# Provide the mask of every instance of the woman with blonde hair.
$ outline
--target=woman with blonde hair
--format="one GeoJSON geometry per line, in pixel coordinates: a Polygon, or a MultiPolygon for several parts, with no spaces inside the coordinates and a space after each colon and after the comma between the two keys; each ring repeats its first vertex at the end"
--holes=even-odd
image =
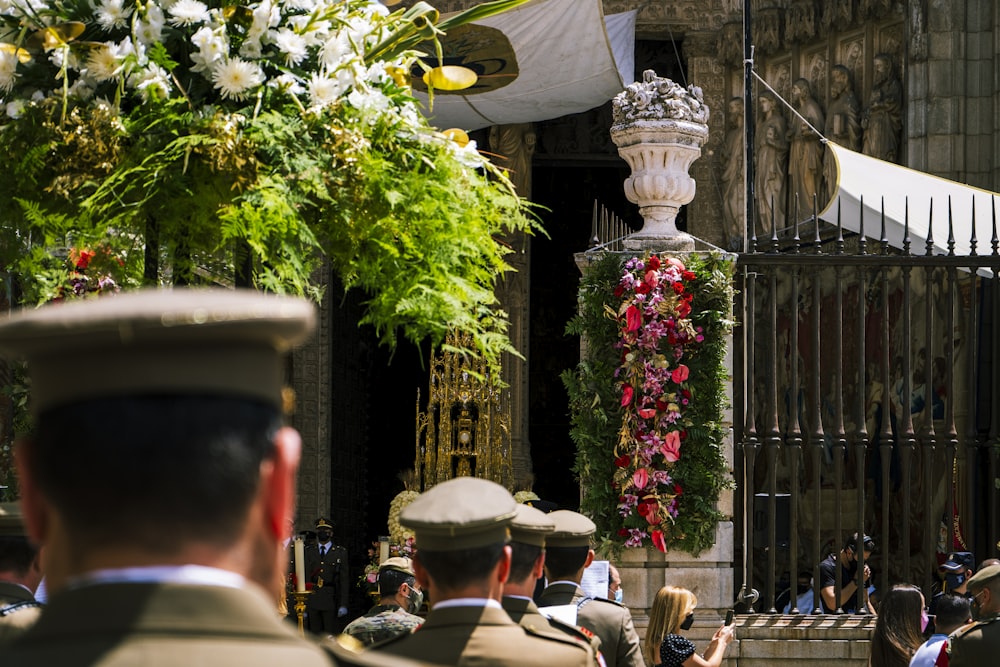
{"type": "Polygon", "coordinates": [[[693,643],[679,634],[683,630],[689,629],[693,622],[697,598],[691,591],[680,587],[666,586],[658,591],[654,599],[644,645],[644,656],[647,664],[657,667],[719,667],[727,647],[734,637],[733,627],[724,625],[716,631],[703,655],[698,655],[693,643]]]}

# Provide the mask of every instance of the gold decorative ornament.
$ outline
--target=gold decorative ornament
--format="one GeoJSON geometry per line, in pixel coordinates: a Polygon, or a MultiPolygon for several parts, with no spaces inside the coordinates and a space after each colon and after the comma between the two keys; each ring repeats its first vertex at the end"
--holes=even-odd
{"type": "Polygon", "coordinates": [[[295,599],[294,605],[294,609],[297,619],[298,629],[301,636],[305,637],[304,620],[307,596],[313,592],[309,590],[303,591],[295,591],[292,593],[295,599]]]}
{"type": "Polygon", "coordinates": [[[455,91],[467,89],[475,85],[478,79],[476,72],[466,67],[455,65],[445,65],[432,68],[421,77],[425,85],[444,91],[455,91]]]}
{"type": "Polygon", "coordinates": [[[454,142],[461,147],[465,147],[470,141],[468,134],[465,131],[458,128],[451,128],[441,132],[445,137],[454,142]]]}
{"type": "Polygon", "coordinates": [[[472,476],[491,480],[511,489],[513,484],[510,429],[510,413],[506,391],[490,376],[485,363],[452,352],[455,348],[472,343],[464,334],[449,334],[441,352],[435,357],[430,376],[427,412],[420,412],[420,395],[418,390],[416,428],[416,470],[420,490],[425,490],[441,482],[460,476],[472,476]]]}
{"type": "Polygon", "coordinates": [[[30,48],[48,51],[66,45],[81,35],[85,29],[85,23],[70,21],[46,27],[35,32],[28,36],[26,43],[30,48]]]}

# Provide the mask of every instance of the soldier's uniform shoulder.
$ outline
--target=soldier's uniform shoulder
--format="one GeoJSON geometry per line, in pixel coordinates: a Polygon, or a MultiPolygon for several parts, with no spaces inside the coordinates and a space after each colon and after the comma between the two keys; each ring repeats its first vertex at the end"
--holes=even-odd
{"type": "Polygon", "coordinates": [[[974,631],[984,629],[991,625],[990,631],[1000,630],[1000,615],[991,618],[973,622],[960,628],[952,633],[951,638],[960,638],[965,636],[974,631]]]}
{"type": "Polygon", "coordinates": [[[591,599],[596,602],[605,603],[609,605],[612,605],[621,609],[627,610],[624,604],[615,601],[610,599],[599,597],[595,597],[591,599]]]}
{"type": "MultiPolygon", "coordinates": [[[[387,664],[386,656],[371,652],[372,647],[366,647],[356,639],[347,635],[341,635],[335,638],[331,637],[322,641],[322,645],[326,652],[334,658],[336,667],[383,667],[387,664]]],[[[392,655],[391,662],[394,667],[425,667],[430,664],[417,660],[404,658],[392,655]]],[[[399,639],[398,637],[375,645],[375,647],[383,646],[399,639]]]]}
{"type": "Polygon", "coordinates": [[[599,645],[600,640],[593,632],[585,628],[568,623],[558,618],[549,617],[549,624],[556,629],[572,636],[593,644],[595,639],[599,645]]]}

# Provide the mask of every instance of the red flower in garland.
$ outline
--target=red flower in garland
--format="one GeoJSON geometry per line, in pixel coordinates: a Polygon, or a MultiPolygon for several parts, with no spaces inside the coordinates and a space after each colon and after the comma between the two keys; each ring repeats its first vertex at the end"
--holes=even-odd
{"type": "Polygon", "coordinates": [[[701,336],[689,319],[693,298],[686,283],[696,277],[678,259],[653,255],[644,260],[634,258],[626,263],[624,273],[615,291],[623,301],[618,309],[620,365],[615,375],[621,379],[623,421],[616,453],[613,486],[620,494],[618,510],[624,521],[618,533],[627,546],[642,546],[647,537],[658,550],[666,551],[671,521],[678,516],[677,496],[681,485],[675,483],[670,474],[675,463],[680,460],[686,422],[683,414],[691,400],[691,393],[685,385],[690,376],[690,368],[681,362],[687,352],[701,341],[701,336]]]}

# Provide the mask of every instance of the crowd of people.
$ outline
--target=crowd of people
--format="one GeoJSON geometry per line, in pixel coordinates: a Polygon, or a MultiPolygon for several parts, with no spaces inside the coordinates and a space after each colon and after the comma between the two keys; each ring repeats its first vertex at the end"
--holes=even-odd
{"type": "MultiPolygon", "coordinates": [[[[206,664],[232,665],[571,665],[613,667],[719,667],[735,634],[729,617],[700,652],[683,633],[692,627],[698,598],[688,589],[665,585],[654,597],[644,644],[637,634],[617,570],[610,565],[606,592],[587,594],[583,575],[594,560],[594,522],[569,509],[546,512],[516,502],[508,490],[488,480],[460,477],[438,484],[403,509],[399,521],[416,535],[414,558],[388,558],[378,567],[378,604],[347,625],[350,581],[348,554],[334,543],[334,524],[323,517],[315,523],[315,544],[289,546],[300,445],[298,433],[283,424],[283,356],[314,326],[314,307],[302,300],[248,292],[175,289],[41,307],[0,321],[0,353],[26,357],[32,381],[34,433],[16,446],[21,502],[0,505],[0,664],[22,667],[206,664]],[[298,616],[288,582],[309,590],[303,619],[315,640],[309,640],[275,611],[283,605],[291,620],[298,616]],[[83,357],[102,370],[81,384],[67,377],[66,370],[83,357]]],[[[928,605],[916,586],[898,585],[881,596],[871,647],[871,667],[987,664],[1000,642],[1000,562],[972,567],[971,554],[953,554],[942,567],[946,589],[928,605]]],[[[875,546],[868,537],[856,535],[821,565],[820,598],[827,611],[869,609],[867,560],[875,546]]]]}

